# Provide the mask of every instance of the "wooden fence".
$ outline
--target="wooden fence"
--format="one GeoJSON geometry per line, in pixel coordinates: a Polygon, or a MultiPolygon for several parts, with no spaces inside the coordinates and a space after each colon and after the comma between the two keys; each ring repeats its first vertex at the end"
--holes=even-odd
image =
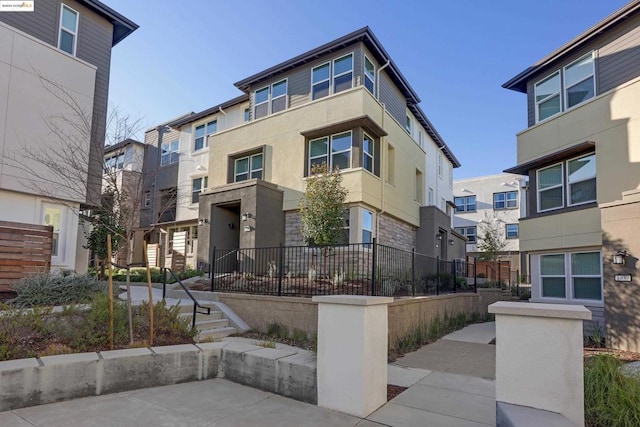
{"type": "Polygon", "coordinates": [[[6,292],[11,290],[11,284],[37,271],[49,271],[51,264],[53,230],[52,226],[46,226],[0,221],[0,292],[6,292]]]}

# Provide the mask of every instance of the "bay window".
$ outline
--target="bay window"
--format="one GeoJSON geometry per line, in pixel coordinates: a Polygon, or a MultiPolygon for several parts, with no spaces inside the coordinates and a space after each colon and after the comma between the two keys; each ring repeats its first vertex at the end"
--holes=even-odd
{"type": "Polygon", "coordinates": [[[537,172],[538,206],[538,212],[542,212],[563,207],[564,205],[563,169],[563,163],[559,163],[542,169],[537,172]]]}
{"type": "Polygon", "coordinates": [[[351,162],[352,131],[346,132],[312,140],[309,143],[309,149],[308,170],[310,174],[313,166],[324,164],[331,170],[338,168],[341,170],[351,168],[351,162]]]}
{"type": "Polygon", "coordinates": [[[581,205],[596,202],[597,198],[596,179],[596,153],[589,153],[537,170],[537,185],[538,213],[556,209],[581,205]]]}
{"type": "Polygon", "coordinates": [[[596,201],[596,165],[595,152],[591,154],[567,161],[567,173],[569,205],[571,206],[596,201]]]}

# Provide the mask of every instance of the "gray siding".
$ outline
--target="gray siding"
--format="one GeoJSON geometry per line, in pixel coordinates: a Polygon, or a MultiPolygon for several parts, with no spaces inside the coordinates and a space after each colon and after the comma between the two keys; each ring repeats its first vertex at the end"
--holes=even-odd
{"type": "Polygon", "coordinates": [[[531,78],[527,83],[527,95],[528,125],[532,127],[535,123],[535,112],[534,87],[535,83],[546,76],[570,63],[581,56],[591,51],[595,51],[596,63],[595,67],[596,77],[596,95],[604,93],[624,83],[640,76],[640,16],[632,16],[614,29],[587,44],[571,55],[563,58],[561,62],[556,62],[531,78]]]}
{"type": "Polygon", "coordinates": [[[385,70],[383,70],[379,79],[379,93],[380,101],[385,105],[386,109],[400,124],[403,128],[406,120],[406,109],[407,105],[406,100],[402,94],[391,80],[385,70]]]}
{"type": "Polygon", "coordinates": [[[35,2],[34,8],[34,12],[6,12],[0,13],[0,21],[12,26],[48,44],[57,46],[57,37],[59,21],[60,0],[40,0],[35,2]]]}

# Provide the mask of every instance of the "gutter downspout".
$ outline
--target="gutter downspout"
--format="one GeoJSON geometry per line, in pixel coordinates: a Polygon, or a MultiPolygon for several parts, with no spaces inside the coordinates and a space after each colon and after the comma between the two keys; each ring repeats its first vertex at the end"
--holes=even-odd
{"type": "Polygon", "coordinates": [[[227,118],[227,114],[219,105],[219,112],[223,114],[225,119],[224,125],[225,123],[225,130],[227,127],[227,122],[226,124],[227,118]]]}
{"type": "MultiPolygon", "coordinates": [[[[384,130],[384,123],[385,119],[386,107],[384,103],[380,102],[379,98],[380,78],[380,72],[386,68],[390,65],[390,60],[388,60],[383,66],[379,67],[376,73],[376,93],[375,97],[377,101],[378,101],[382,108],[382,127],[384,130]]],[[[377,239],[379,237],[378,232],[379,228],[380,218],[385,211],[384,198],[385,187],[386,183],[384,177],[381,177],[381,210],[376,217],[376,224],[375,235],[377,239]]],[[[382,143],[379,150],[382,152],[383,150],[382,143]]],[[[381,171],[383,168],[383,163],[380,166],[381,171]]],[[[380,158],[383,158],[382,154],[381,152],[380,158]]]]}

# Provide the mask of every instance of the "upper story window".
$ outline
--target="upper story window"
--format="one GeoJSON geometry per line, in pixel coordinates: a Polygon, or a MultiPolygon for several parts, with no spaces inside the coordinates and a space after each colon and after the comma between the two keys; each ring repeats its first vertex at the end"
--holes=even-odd
{"type": "Polygon", "coordinates": [[[287,107],[287,92],[288,80],[284,79],[254,92],[254,118],[258,119],[277,112],[285,110],[287,107]]]}
{"type": "Polygon", "coordinates": [[[434,205],[434,189],[430,187],[428,189],[428,205],[430,206],[434,205]]]}
{"type": "Polygon", "coordinates": [[[594,152],[537,170],[538,206],[538,212],[542,212],[565,207],[565,191],[566,193],[566,206],[575,206],[597,201],[596,180],[596,156],[594,152]]]}
{"type": "Polygon", "coordinates": [[[179,140],[174,140],[174,141],[162,143],[161,146],[161,158],[160,165],[164,166],[178,162],[179,156],[178,150],[179,150],[179,140]]]}
{"type": "Polygon", "coordinates": [[[368,170],[369,172],[374,173],[374,139],[370,137],[365,133],[363,139],[363,161],[362,165],[364,169],[368,170]]]}
{"type": "Polygon", "coordinates": [[[208,147],[208,139],[210,135],[214,134],[217,130],[217,121],[213,120],[205,124],[200,125],[195,128],[195,133],[194,152],[204,148],[208,147]]]}
{"type": "Polygon", "coordinates": [[[375,68],[374,64],[370,61],[368,57],[364,56],[364,84],[366,88],[370,91],[370,93],[375,95],[375,68]]]}
{"type": "Polygon", "coordinates": [[[263,175],[263,154],[261,153],[235,159],[234,166],[234,182],[244,181],[250,179],[262,179],[263,175]]]}
{"type": "Polygon", "coordinates": [[[409,134],[411,134],[412,128],[412,121],[410,116],[406,114],[405,129],[409,134]]]}
{"type": "Polygon", "coordinates": [[[561,70],[556,71],[535,84],[534,89],[536,122],[544,120],[562,111],[577,105],[595,96],[595,73],[593,53],[589,53],[566,66],[561,70]]]}
{"type": "Polygon", "coordinates": [[[496,210],[517,208],[518,198],[518,191],[511,191],[509,192],[501,192],[493,194],[493,209],[496,210]]]}
{"type": "Polygon", "coordinates": [[[200,193],[206,189],[208,185],[208,177],[204,177],[194,178],[192,181],[192,194],[191,203],[199,203],[199,197],[200,193]]]}
{"type": "Polygon", "coordinates": [[[443,174],[443,163],[444,161],[443,156],[441,152],[438,153],[437,162],[437,171],[439,178],[442,178],[443,174]]]}
{"type": "Polygon", "coordinates": [[[244,122],[248,122],[250,119],[250,108],[245,108],[244,113],[244,122]]]}
{"type": "Polygon", "coordinates": [[[507,239],[515,239],[519,237],[519,225],[517,224],[506,224],[505,227],[505,235],[507,239]]]}
{"type": "Polygon", "coordinates": [[[105,160],[105,172],[112,172],[123,169],[124,165],[125,153],[121,153],[110,157],[105,160]]]}
{"type": "Polygon", "coordinates": [[[454,203],[456,207],[456,213],[465,212],[472,212],[476,211],[476,195],[460,197],[454,197],[454,203]]]}
{"type": "Polygon", "coordinates": [[[149,191],[145,191],[144,196],[143,203],[143,207],[145,208],[149,208],[151,205],[151,192],[149,191]]]}
{"type": "Polygon", "coordinates": [[[309,141],[309,149],[308,168],[309,174],[314,165],[326,164],[330,170],[337,168],[341,170],[351,168],[351,162],[352,131],[332,135],[329,137],[325,137],[316,139],[309,141]]]}
{"type": "Polygon", "coordinates": [[[66,5],[62,4],[61,12],[59,33],[58,48],[72,55],[76,54],[77,37],[79,16],[78,12],[66,5]]]}
{"type": "Polygon", "coordinates": [[[311,94],[312,100],[314,100],[327,96],[331,93],[331,86],[333,86],[333,93],[337,93],[351,88],[353,84],[353,54],[348,54],[327,63],[317,66],[312,69],[312,87],[311,94]]]}

